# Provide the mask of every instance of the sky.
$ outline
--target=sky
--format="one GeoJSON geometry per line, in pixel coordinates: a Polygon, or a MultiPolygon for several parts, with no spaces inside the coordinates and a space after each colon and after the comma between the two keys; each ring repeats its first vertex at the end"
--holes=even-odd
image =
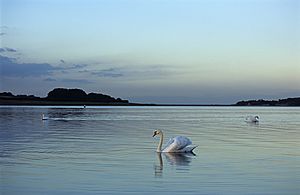
{"type": "Polygon", "coordinates": [[[205,104],[221,104],[234,103],[240,100],[257,99],[275,99],[300,96],[300,0],[142,0],[0,0],[0,91],[7,91],[17,94],[31,94],[44,97],[55,87],[80,88],[88,92],[98,92],[125,99],[131,102],[205,104]]]}

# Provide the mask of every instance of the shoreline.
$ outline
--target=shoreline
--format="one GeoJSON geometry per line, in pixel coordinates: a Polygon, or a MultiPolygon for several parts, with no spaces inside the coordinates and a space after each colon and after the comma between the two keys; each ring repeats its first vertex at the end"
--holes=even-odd
{"type": "Polygon", "coordinates": [[[150,107],[161,106],[169,107],[176,106],[185,107],[183,106],[190,107],[225,107],[229,106],[234,107],[298,107],[300,106],[284,105],[248,105],[226,104],[154,104],[148,103],[150,104],[144,103],[123,103],[115,102],[109,103],[99,102],[95,102],[73,101],[58,101],[36,100],[6,100],[0,99],[0,106],[122,106],[126,107],[135,106],[146,106],[150,107]]]}
{"type": "Polygon", "coordinates": [[[30,101],[26,100],[22,101],[10,100],[6,100],[4,101],[0,100],[0,106],[5,106],[3,105],[10,106],[37,106],[150,106],[148,107],[155,106],[199,106],[206,107],[211,106],[209,107],[216,106],[220,106],[218,107],[227,106],[233,106],[235,105],[215,104],[156,104],[148,103],[150,104],[144,103],[111,103],[83,102],[79,102],[73,101],[75,102],[69,101],[70,102],[58,101],[30,101]]]}
{"type": "Polygon", "coordinates": [[[10,92],[6,92],[0,93],[0,105],[16,105],[14,106],[22,105],[35,106],[33,105],[42,106],[185,106],[220,107],[229,106],[252,107],[300,107],[300,97],[296,97],[274,100],[266,100],[262,99],[254,100],[244,100],[231,104],[220,104],[214,103],[208,104],[194,103],[188,104],[190,103],[132,103],[127,100],[124,100],[120,98],[115,98],[111,96],[99,93],[87,93],[83,90],[79,89],[56,88],[48,93],[47,97],[37,97],[33,95],[14,95],[10,92]]]}

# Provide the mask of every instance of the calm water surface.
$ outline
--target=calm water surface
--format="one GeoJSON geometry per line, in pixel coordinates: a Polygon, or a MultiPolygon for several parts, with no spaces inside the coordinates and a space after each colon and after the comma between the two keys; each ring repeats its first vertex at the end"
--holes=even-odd
{"type": "Polygon", "coordinates": [[[1,106],[0,114],[0,194],[155,194],[300,194],[300,108],[240,107],[88,107],[84,109],[77,107],[7,107],[1,106]],[[154,129],[160,129],[164,131],[166,140],[174,135],[184,135],[191,138],[194,144],[199,145],[195,150],[196,156],[190,155],[159,154],[155,152],[159,139],[151,137],[154,129]],[[261,120],[259,124],[244,123],[244,117],[250,114],[260,115],[261,120]],[[41,120],[42,112],[51,118],[45,122],[41,120]]]}

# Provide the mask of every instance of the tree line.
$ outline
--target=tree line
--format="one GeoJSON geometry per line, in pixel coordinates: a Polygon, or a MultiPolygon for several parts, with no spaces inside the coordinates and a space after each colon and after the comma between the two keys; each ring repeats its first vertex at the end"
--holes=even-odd
{"type": "Polygon", "coordinates": [[[129,101],[128,100],[124,100],[120,98],[115,98],[105,94],[99,93],[89,93],[87,94],[84,90],[80,89],[55,88],[47,94],[47,97],[41,98],[42,97],[37,97],[33,95],[14,95],[10,92],[6,92],[0,93],[0,98],[3,99],[24,100],[37,100],[42,101],[40,100],[53,101],[60,101],[65,102],[63,101],[80,102],[93,102],[98,103],[96,102],[103,103],[129,103],[129,101]]]}

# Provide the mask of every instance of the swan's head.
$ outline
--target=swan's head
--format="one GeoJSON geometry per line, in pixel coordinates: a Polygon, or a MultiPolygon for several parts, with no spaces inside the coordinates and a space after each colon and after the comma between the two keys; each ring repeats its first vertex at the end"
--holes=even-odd
{"type": "Polygon", "coordinates": [[[156,137],[154,136],[159,135],[163,132],[160,130],[156,130],[153,132],[153,136],[151,137],[156,137]]]}

